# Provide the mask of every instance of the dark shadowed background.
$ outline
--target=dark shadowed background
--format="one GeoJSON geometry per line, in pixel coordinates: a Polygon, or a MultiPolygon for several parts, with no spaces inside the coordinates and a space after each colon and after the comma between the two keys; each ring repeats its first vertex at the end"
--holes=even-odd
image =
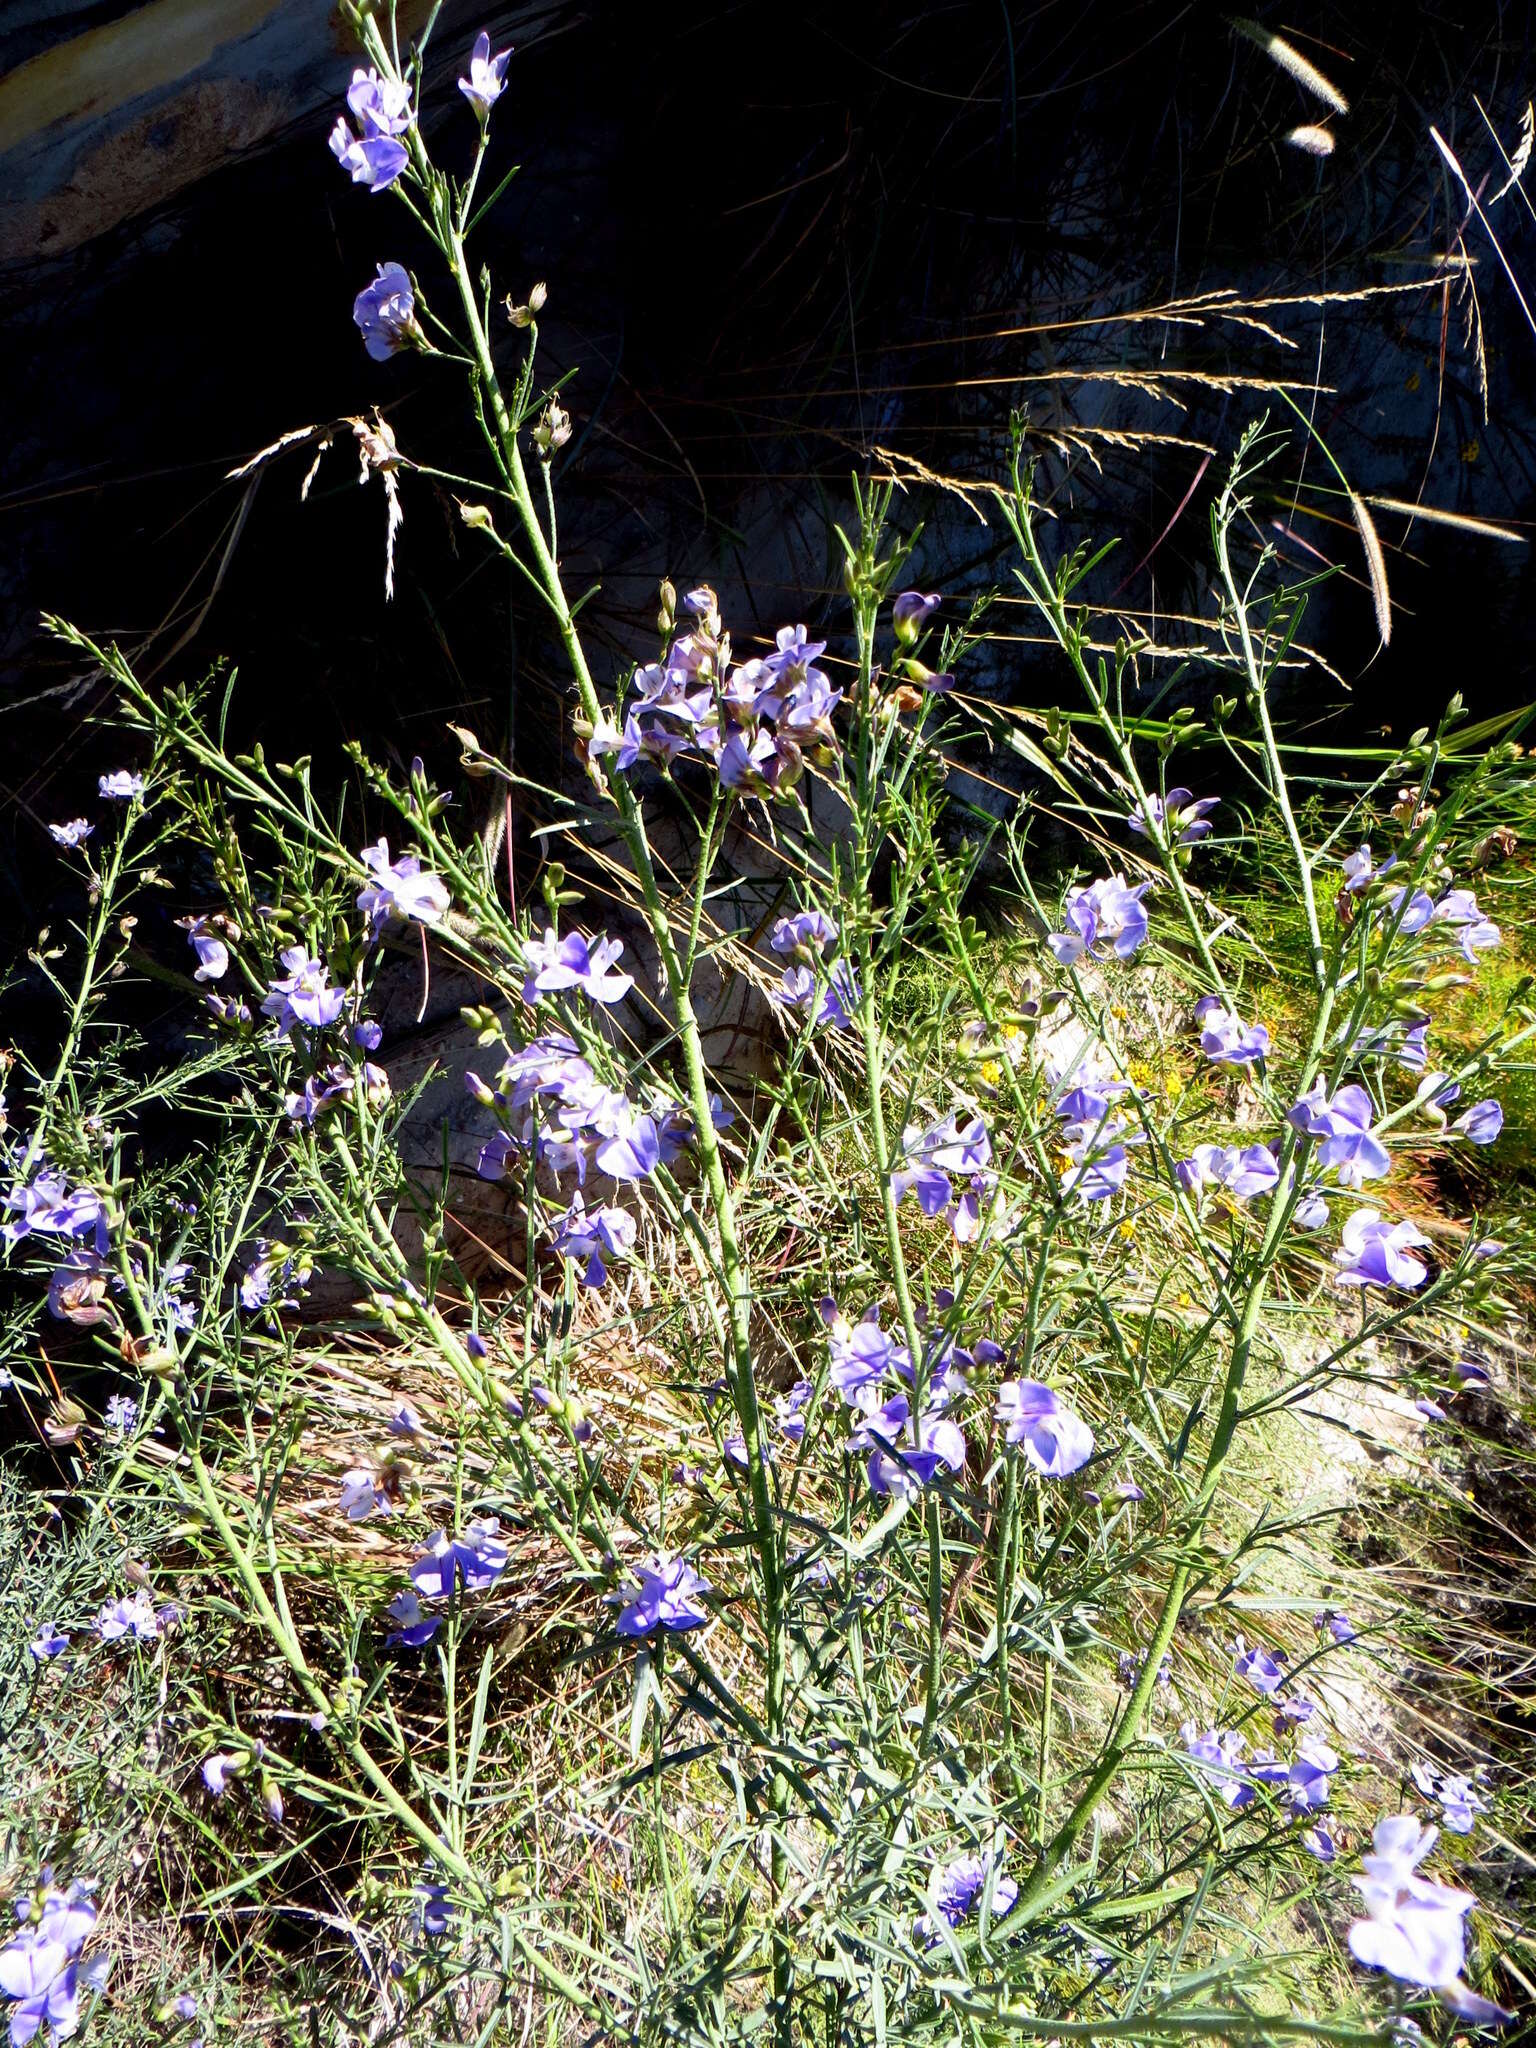
{"type": "MultiPolygon", "coordinates": [[[[846,507],[848,471],[901,457],[959,477],[996,473],[1011,407],[1024,407],[1062,537],[1121,535],[1093,590],[1175,652],[1207,645],[1206,507],[1243,425],[1262,411],[1295,431],[1253,524],[1295,567],[1341,565],[1307,625],[1339,680],[1314,670],[1299,709],[1404,733],[1460,686],[1479,711],[1531,695],[1529,547],[1376,508],[1392,586],[1394,640],[1380,651],[1358,542],[1335,477],[1272,386],[1284,382],[1359,491],[1530,531],[1535,337],[1489,236],[1429,136],[1433,123],[1459,158],[1523,290],[1536,230],[1522,189],[1494,201],[1535,83],[1529,6],[1304,4],[1263,13],[1350,101],[1338,114],[1213,8],[1087,0],[679,0],[480,8],[451,0],[437,22],[423,115],[440,161],[468,160],[475,128],[453,81],[480,25],[516,47],[485,186],[521,164],[480,235],[498,296],[548,281],[545,345],[577,427],[557,466],[568,586],[603,585],[589,617],[616,670],[648,644],[658,575],[716,580],[742,646],[788,617],[837,618],[827,521],[846,507]],[[1318,158],[1285,139],[1297,125],[1327,123],[1334,153],[1318,158]]],[[[286,430],[382,406],[406,451],[456,471],[476,461],[457,374],[441,361],[366,359],[349,308],[377,261],[423,258],[402,208],[352,187],[324,148],[352,60],[339,19],[299,0],[64,7],[14,0],[0,17],[0,382],[7,426],[0,448],[0,880],[19,934],[52,915],[59,875],[44,823],[91,806],[96,773],[120,752],[99,728],[105,687],[38,632],[44,608],[133,647],[144,672],[171,678],[238,661],[234,726],[279,750],[336,759],[345,738],[449,772],[448,717],[549,752],[564,698],[544,631],[434,486],[408,479],[396,600],[383,601],[383,503],[339,445],[302,506],[303,451],[242,482],[225,473],[286,430]]],[[[951,496],[925,505],[924,580],[951,593],[1004,575],[992,532],[951,496]]],[[[981,686],[1039,704],[1063,687],[1052,657],[1001,614],[981,686]]]]}

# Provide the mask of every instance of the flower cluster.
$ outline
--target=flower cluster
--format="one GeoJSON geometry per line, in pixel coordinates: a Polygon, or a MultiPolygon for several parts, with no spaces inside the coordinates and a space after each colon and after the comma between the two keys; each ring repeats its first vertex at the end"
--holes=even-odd
{"type": "Polygon", "coordinates": [[[78,2030],[81,1990],[100,1990],[106,1979],[107,1959],[82,1966],[80,1956],[96,1926],[97,1916],[88,1885],[78,1880],[63,1891],[49,1883],[47,1872],[38,1893],[15,1901],[19,1929],[0,1951],[0,1991],[11,2003],[8,2016],[12,2048],[24,2048],[46,2023],[61,2040],[78,2030]]]}
{"type": "Polygon", "coordinates": [[[355,127],[339,116],[328,138],[329,148],[354,182],[376,193],[389,188],[406,168],[410,155],[400,139],[410,128],[412,117],[409,87],[402,82],[380,77],[376,70],[358,68],[346,96],[355,127]]]}
{"type": "Polygon", "coordinates": [[[930,1889],[931,1910],[915,1922],[915,1934],[930,1947],[942,1940],[940,1926],[954,1931],[979,1911],[983,1900],[988,1899],[991,1920],[1002,1919],[1011,1909],[1019,1896],[1017,1882],[1007,1874],[1003,1858],[968,1855],[956,1859],[935,1870],[930,1889]]]}
{"type": "Polygon", "coordinates": [[[984,1119],[974,1113],[963,1124],[957,1111],[928,1127],[907,1126],[902,1138],[902,1163],[892,1171],[891,1186],[898,1204],[913,1193],[924,1216],[945,1219],[958,1242],[968,1243],[986,1235],[1002,1235],[1007,1221],[992,1212],[998,1177],[990,1168],[993,1149],[984,1119]]]}
{"type": "Polygon", "coordinates": [[[398,1625],[386,1638],[386,1645],[414,1648],[429,1642],[441,1625],[442,1615],[427,1615],[422,1606],[422,1600],[450,1600],[458,1591],[475,1592],[492,1585],[508,1563],[509,1551],[496,1517],[484,1517],[471,1521],[458,1533],[436,1532],[408,1570],[412,1585],[396,1594],[389,1607],[389,1617],[398,1625]]]}
{"type": "Polygon", "coordinates": [[[844,958],[827,967],[827,959],[840,937],[836,921],[816,908],[776,920],[768,942],[775,953],[790,959],[772,998],[784,1007],[805,1014],[816,1028],[851,1030],[860,997],[859,985],[850,963],[844,958]]]}

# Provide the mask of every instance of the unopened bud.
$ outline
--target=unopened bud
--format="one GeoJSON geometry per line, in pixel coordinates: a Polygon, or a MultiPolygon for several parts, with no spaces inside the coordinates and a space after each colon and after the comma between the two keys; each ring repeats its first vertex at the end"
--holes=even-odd
{"type": "Polygon", "coordinates": [[[480,504],[474,504],[459,500],[457,502],[460,518],[465,525],[475,529],[495,531],[494,521],[488,508],[480,504]]]}

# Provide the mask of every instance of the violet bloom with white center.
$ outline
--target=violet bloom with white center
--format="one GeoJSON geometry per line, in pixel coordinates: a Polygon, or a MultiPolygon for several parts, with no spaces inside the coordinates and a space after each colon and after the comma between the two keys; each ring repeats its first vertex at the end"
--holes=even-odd
{"type": "Polygon", "coordinates": [[[635,1577],[625,1582],[614,1597],[621,1604],[616,1623],[617,1633],[629,1637],[649,1636],[658,1630],[680,1632],[704,1625],[709,1618],[703,1602],[712,1587],[681,1558],[665,1562],[654,1558],[639,1567],[635,1577]]]}
{"type": "Polygon", "coordinates": [[[656,1124],[650,1115],[636,1112],[626,1104],[611,1134],[596,1149],[594,1161],[599,1171],[615,1179],[637,1182],[647,1179],[660,1164],[661,1150],[656,1124]]]}
{"type": "Polygon", "coordinates": [[[40,1913],[32,1901],[17,1900],[17,1913],[24,1923],[0,1952],[0,1993],[13,2002],[7,2015],[12,2048],[24,2048],[46,2024],[57,2041],[73,2035],[79,2024],[78,1997],[82,1983],[99,1990],[105,1979],[106,1959],[80,1970],[79,1955],[98,1918],[83,1883],[75,1882],[66,1893],[51,1887],[42,1893],[40,1913]]]}
{"type": "Polygon", "coordinates": [[[1336,1168],[1341,1185],[1358,1188],[1366,1178],[1382,1177],[1390,1171],[1390,1154],[1373,1132],[1373,1106],[1366,1090],[1354,1083],[1341,1088],[1329,1100],[1325,1084],[1320,1078],[1288,1113],[1288,1121],[1306,1136],[1322,1139],[1318,1158],[1324,1166],[1336,1168]]]}
{"type": "Polygon", "coordinates": [[[1321,1193],[1315,1192],[1304,1197],[1295,1210],[1292,1219],[1295,1227],[1304,1232],[1313,1233],[1326,1229],[1329,1219],[1329,1214],[1326,1200],[1321,1193]]]}
{"type": "Polygon", "coordinates": [[[194,972],[194,979],[200,982],[215,981],[221,978],[229,969],[229,952],[222,936],[209,917],[200,915],[184,921],[189,943],[197,957],[198,965],[194,972]]]}
{"type": "Polygon", "coordinates": [[[1406,1220],[1389,1226],[1374,1209],[1357,1210],[1344,1225],[1340,1250],[1334,1254],[1339,1270],[1334,1277],[1339,1285],[1394,1287],[1411,1290],[1421,1286],[1428,1274],[1424,1263],[1410,1255],[1415,1248],[1428,1246],[1431,1241],[1406,1220]]]}
{"type": "Polygon", "coordinates": [[[866,1475],[872,1491],[883,1497],[906,1498],[934,1482],[942,1467],[957,1473],[964,1468],[968,1449],[963,1432],[933,1404],[914,1420],[906,1395],[897,1395],[880,1409],[869,1414],[849,1438],[850,1448],[867,1452],[866,1475]]]}
{"type": "Polygon", "coordinates": [[[1496,1141],[1502,1130],[1504,1118],[1501,1104],[1495,1099],[1490,1098],[1473,1105],[1454,1120],[1453,1129],[1463,1135],[1473,1144],[1488,1145],[1496,1141]]]}
{"type": "Polygon", "coordinates": [[[1069,967],[1087,952],[1096,956],[1107,945],[1117,959],[1129,959],[1148,936],[1148,917],[1141,900],[1150,883],[1128,886],[1122,874],[1115,874],[1086,886],[1069,889],[1064,910],[1065,932],[1048,936],[1047,942],[1059,963],[1069,967]]]}
{"type": "Polygon", "coordinates": [[[814,1390],[810,1381],[802,1379],[796,1382],[787,1393],[776,1396],[774,1402],[775,1416],[779,1429],[786,1439],[797,1444],[803,1441],[806,1431],[806,1417],[804,1413],[814,1390]]]}
{"type": "Polygon", "coordinates": [[[386,1635],[386,1647],[418,1648],[431,1640],[441,1624],[441,1617],[425,1615],[418,1594],[413,1590],[405,1589],[395,1594],[386,1612],[398,1626],[386,1635]]]}
{"type": "Polygon", "coordinates": [[[346,95],[348,107],[366,133],[395,136],[405,132],[411,123],[409,87],[403,82],[384,78],[373,68],[357,67],[346,95]]]}
{"type": "Polygon", "coordinates": [[[1073,1166],[1063,1176],[1061,1187],[1063,1196],[1073,1194],[1086,1203],[1107,1200],[1121,1192],[1128,1174],[1129,1157],[1125,1144],[1119,1142],[1131,1128],[1124,1122],[1115,1122],[1104,1126],[1067,1150],[1073,1166]]]}
{"type": "Polygon", "coordinates": [[[1233,1644],[1233,1670],[1249,1682],[1262,1696],[1269,1697],[1275,1694],[1284,1682],[1286,1675],[1282,1659],[1260,1646],[1249,1647],[1240,1635],[1233,1644]]]}
{"type": "Polygon", "coordinates": [[[330,986],[328,967],[323,960],[310,956],[305,945],[286,948],[280,957],[286,974],[272,981],[260,1007],[263,1014],[274,1019],[279,1037],[286,1037],[296,1023],[315,1029],[326,1029],[338,1019],[346,1002],[346,990],[330,986]]]}
{"type": "Polygon", "coordinates": [[[1207,837],[1213,829],[1208,814],[1218,806],[1217,798],[1195,798],[1188,788],[1176,787],[1164,797],[1148,793],[1144,810],[1138,809],[1127,815],[1126,821],[1130,829],[1145,837],[1153,836],[1150,828],[1160,828],[1172,845],[1192,845],[1207,837]]]}
{"type": "Polygon", "coordinates": [[[1359,893],[1369,884],[1376,872],[1373,862],[1370,842],[1363,842],[1356,852],[1346,857],[1341,864],[1345,890],[1351,893],[1359,893]]]}
{"type": "Polygon", "coordinates": [[[491,1584],[508,1563],[509,1550],[500,1534],[499,1521],[493,1516],[472,1521],[453,1537],[442,1531],[435,1533],[424,1552],[413,1562],[408,1573],[419,1595],[428,1598],[449,1597],[459,1584],[467,1591],[478,1591],[491,1584]]]}
{"type": "Polygon", "coordinates": [[[625,1259],[632,1252],[637,1232],[636,1220],[628,1211],[606,1205],[588,1211],[579,1191],[555,1228],[552,1240],[554,1250],[584,1268],[580,1276],[581,1284],[589,1288],[603,1287],[607,1278],[605,1259],[625,1259]]]}
{"type": "Polygon", "coordinates": [[[511,48],[491,56],[489,33],[482,31],[476,38],[471,51],[467,76],[461,76],[458,81],[459,88],[471,104],[482,127],[488,120],[490,111],[505,89],[505,83],[511,48]]]}
{"type": "Polygon", "coordinates": [[[1207,996],[1198,1003],[1194,1015],[1201,1026],[1200,1047],[1214,1064],[1255,1064],[1267,1060],[1270,1050],[1270,1034],[1264,1025],[1245,1025],[1217,996],[1207,996]]]}
{"type": "Polygon", "coordinates": [[[532,1005],[539,995],[579,989],[592,1000],[604,1004],[619,1001],[633,985],[633,976],[613,970],[612,964],[623,950],[622,943],[603,935],[591,943],[581,933],[568,933],[563,939],[547,927],[542,940],[524,940],[524,1000],[532,1005]]]}
{"type": "Polygon", "coordinates": [[[872,1309],[856,1324],[850,1325],[835,1311],[829,1334],[830,1376],[833,1385],[849,1406],[865,1407],[863,1396],[889,1374],[911,1375],[911,1362],[906,1347],[880,1328],[877,1309],[872,1309]]]}
{"type": "Polygon", "coordinates": [[[914,1932],[931,1946],[940,1941],[939,1922],[954,1931],[981,1908],[983,1901],[990,1897],[990,1918],[995,1921],[1004,1917],[1018,1900],[1018,1885],[1004,1870],[1002,1860],[970,1855],[953,1860],[938,1871],[931,1887],[932,1912],[917,1919],[914,1932]]]}
{"type": "Polygon", "coordinates": [[[838,926],[830,916],[818,909],[813,908],[776,921],[769,942],[773,951],[782,955],[792,955],[810,961],[818,960],[839,937],[838,926]]]}
{"type": "Polygon", "coordinates": [[[1397,1050],[1398,1064],[1407,1072],[1422,1073],[1426,1070],[1428,1059],[1427,1037],[1428,1027],[1427,1021],[1410,1026],[1397,1050]]]}
{"type": "Polygon", "coordinates": [[[104,1605],[96,1617],[95,1627],[100,1641],[109,1642],[130,1636],[137,1640],[155,1640],[161,1635],[163,1625],[146,1591],[141,1588],[135,1593],[104,1605]]]}
{"type": "Polygon", "coordinates": [[[1064,1406],[1053,1390],[1042,1383],[1030,1380],[1005,1382],[997,1389],[996,1418],[1005,1427],[1008,1444],[1022,1447],[1026,1458],[1044,1477],[1066,1477],[1080,1469],[1093,1455],[1095,1444],[1093,1432],[1074,1412],[1064,1406]]]}
{"type": "Polygon", "coordinates": [[[377,265],[377,275],[354,298],[353,315],[369,358],[382,363],[423,337],[414,312],[414,296],[408,272],[396,262],[377,265]]]}
{"type": "Polygon", "coordinates": [[[1465,1959],[1465,1916],[1475,1902],[1474,1895],[1419,1877],[1417,1868],[1437,1840],[1437,1829],[1423,1827],[1414,1815],[1397,1815],[1377,1822],[1372,1853],[1361,1857],[1362,1877],[1354,1881],[1361,1895],[1365,1916],[1351,1925],[1348,1935],[1349,1947],[1356,1960],[1408,1984],[1435,1991],[1454,2013],[1474,2023],[1493,2023],[1509,2018],[1498,2006],[1470,1991],[1460,1978],[1465,1959]]]}
{"type": "Polygon", "coordinates": [[[940,594],[909,590],[898,594],[892,604],[892,624],[897,641],[904,646],[913,646],[927,621],[943,602],[940,594]]]}
{"type": "Polygon", "coordinates": [[[1387,901],[1382,913],[1383,922],[1396,922],[1399,936],[1415,936],[1429,925],[1435,914],[1435,903],[1424,891],[1404,888],[1393,892],[1387,901]]]}
{"type": "Polygon", "coordinates": [[[107,1428],[116,1434],[126,1436],[133,1430],[139,1413],[139,1403],[131,1397],[120,1393],[108,1398],[104,1411],[104,1422],[107,1428]]]}
{"type": "Polygon", "coordinates": [[[821,981],[810,966],[802,964],[786,968],[779,984],[770,991],[770,998],[785,1008],[810,1016],[815,1027],[846,1031],[853,1027],[853,1014],[860,1000],[860,991],[850,965],[840,960],[821,981]]]}
{"type": "Polygon", "coordinates": [[[50,823],[47,829],[56,843],[65,848],[77,848],[93,835],[95,827],[83,817],[62,823],[50,823]]]}
{"type": "Polygon", "coordinates": [[[98,777],[98,790],[102,797],[115,800],[134,800],[141,797],[145,786],[143,776],[127,770],[117,770],[98,777]]]}
{"type": "MultiPolygon", "coordinates": [[[[810,641],[804,624],[777,629],[775,650],[764,659],[765,668],[784,684],[790,685],[812,673],[811,664],[825,651],[827,643],[810,641]]],[[[778,716],[776,711],[768,715],[778,716]]]]}
{"type": "Polygon", "coordinates": [[[68,1634],[51,1624],[43,1627],[29,1645],[29,1654],[38,1662],[49,1661],[63,1652],[68,1646],[70,1640],[68,1634]]]}
{"type": "MultiPolygon", "coordinates": [[[[426,1432],[419,1416],[411,1403],[406,1401],[400,1404],[391,1417],[388,1426],[390,1435],[406,1438],[422,1438],[426,1432]]],[[[471,1333],[465,1338],[466,1346],[475,1357],[483,1357],[487,1354],[483,1340],[471,1333]]]]}
{"type": "Polygon", "coordinates": [[[1314,1625],[1319,1634],[1327,1633],[1335,1643],[1342,1645],[1356,1640],[1357,1632],[1350,1618],[1340,1610],[1324,1610],[1314,1617],[1314,1625]]]}
{"type": "Polygon", "coordinates": [[[344,118],[338,118],[328,137],[328,146],[354,182],[374,192],[384,191],[401,175],[409,160],[407,150],[392,136],[380,135],[355,136],[344,118]]]}
{"type": "Polygon", "coordinates": [[[382,837],[375,845],[363,849],[360,858],[372,879],[356,897],[356,907],[368,917],[371,937],[376,938],[390,920],[414,920],[427,925],[438,925],[451,907],[451,896],[442,878],[423,869],[419,857],[408,854],[390,862],[388,840],[382,837]]]}

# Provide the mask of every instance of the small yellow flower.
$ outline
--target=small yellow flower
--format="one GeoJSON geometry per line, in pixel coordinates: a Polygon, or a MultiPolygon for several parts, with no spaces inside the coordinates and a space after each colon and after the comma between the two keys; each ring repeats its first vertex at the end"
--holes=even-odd
{"type": "Polygon", "coordinates": [[[1129,1241],[1134,1238],[1136,1231],[1135,1221],[1129,1217],[1121,1221],[1118,1227],[1118,1233],[1122,1239],[1129,1241]]]}
{"type": "Polygon", "coordinates": [[[1188,1309],[1193,1306],[1192,1297],[1187,1291],[1181,1291],[1177,1297],[1176,1304],[1180,1309],[1188,1309]]]}
{"type": "Polygon", "coordinates": [[[1001,1069],[999,1063],[993,1059],[987,1059],[981,1062],[979,1071],[982,1079],[990,1086],[997,1087],[1001,1080],[1001,1069]]]}
{"type": "Polygon", "coordinates": [[[1110,1014],[1117,1021],[1125,1021],[1127,1014],[1126,1008],[1118,1003],[1110,1006],[1110,1014]]]}
{"type": "Polygon", "coordinates": [[[1163,1083],[1164,1091],[1170,1099],[1175,1099],[1182,1094],[1185,1084],[1183,1077],[1175,1071],[1165,1075],[1163,1083]]]}

